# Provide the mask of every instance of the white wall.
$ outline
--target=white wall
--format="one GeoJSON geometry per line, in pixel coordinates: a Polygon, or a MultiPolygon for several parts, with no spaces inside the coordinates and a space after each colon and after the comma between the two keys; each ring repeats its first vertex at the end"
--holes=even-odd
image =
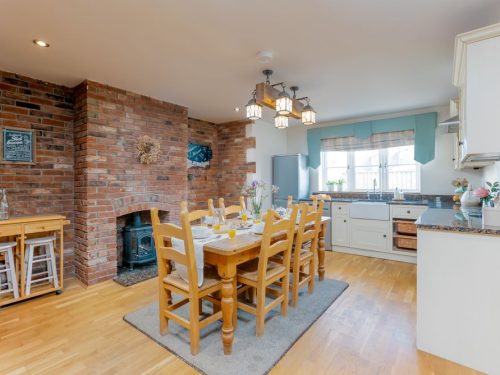
{"type": "MultiPolygon", "coordinates": [[[[454,140],[455,134],[446,133],[446,128],[438,127],[436,130],[436,155],[434,160],[426,164],[421,166],[421,193],[426,194],[452,194],[453,192],[451,181],[458,176],[465,177],[476,187],[482,184],[483,174],[482,170],[466,170],[458,171],[454,170],[453,155],[454,140]]],[[[430,112],[438,112],[438,121],[446,120],[449,116],[449,111],[448,106],[437,106],[439,107],[426,108],[419,110],[396,113],[392,114],[336,121],[320,125],[318,126],[332,126],[350,123],[402,116],[430,112]]],[[[301,153],[308,154],[307,143],[307,127],[300,125],[287,129],[287,153],[301,153]]],[[[311,182],[310,180],[311,191],[319,190],[318,184],[319,170],[311,170],[311,182]]]]}
{"type": "MultiPolygon", "coordinates": [[[[260,120],[258,120],[247,126],[247,136],[252,136],[256,138],[256,148],[247,151],[247,160],[256,162],[256,173],[252,175],[248,176],[249,181],[256,179],[262,180],[267,184],[269,189],[272,182],[272,162],[271,157],[274,155],[287,153],[287,137],[285,131],[275,128],[273,124],[260,120]]],[[[264,201],[263,208],[266,209],[271,206],[271,195],[264,201]]]]}
{"type": "Polygon", "coordinates": [[[496,162],[492,165],[488,166],[483,169],[483,183],[488,182],[486,181],[491,182],[500,181],[500,162],[496,162]]]}
{"type": "Polygon", "coordinates": [[[453,187],[450,182],[457,177],[466,177],[474,189],[482,184],[482,170],[465,169],[460,171],[455,170],[453,161],[454,145],[456,134],[452,134],[445,132],[446,129],[439,127],[436,131],[436,152],[434,160],[424,165],[421,165],[421,193],[426,194],[453,194],[453,187]]]}

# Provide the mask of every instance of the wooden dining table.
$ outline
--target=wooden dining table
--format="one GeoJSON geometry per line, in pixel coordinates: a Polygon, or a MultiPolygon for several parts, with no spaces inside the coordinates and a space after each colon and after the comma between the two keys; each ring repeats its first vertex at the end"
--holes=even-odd
{"type": "MultiPolygon", "coordinates": [[[[203,248],[204,254],[204,262],[217,267],[218,272],[223,284],[221,294],[221,307],[223,318],[223,325],[221,331],[221,336],[225,355],[232,353],[232,347],[237,320],[237,309],[236,280],[237,266],[245,262],[259,257],[262,236],[251,233],[246,233],[238,235],[232,239],[223,239],[214,241],[204,244],[203,248]]],[[[331,218],[329,217],[322,217],[321,228],[319,235],[318,248],[318,273],[320,282],[324,279],[325,267],[324,268],[325,246],[325,234],[331,218]]]]}

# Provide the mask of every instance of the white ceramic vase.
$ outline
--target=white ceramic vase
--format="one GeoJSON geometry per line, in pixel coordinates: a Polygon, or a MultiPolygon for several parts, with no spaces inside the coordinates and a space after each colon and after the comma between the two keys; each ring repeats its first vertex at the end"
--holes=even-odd
{"type": "Polygon", "coordinates": [[[472,185],[469,184],[468,188],[467,189],[462,195],[461,199],[460,199],[462,207],[475,207],[480,206],[481,202],[481,201],[478,197],[474,196],[472,189],[472,185]]]}

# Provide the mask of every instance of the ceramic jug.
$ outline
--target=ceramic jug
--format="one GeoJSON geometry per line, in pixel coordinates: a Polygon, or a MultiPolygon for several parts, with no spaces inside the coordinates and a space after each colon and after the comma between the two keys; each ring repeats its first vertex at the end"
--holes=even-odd
{"type": "Polygon", "coordinates": [[[481,201],[480,200],[480,199],[473,194],[472,186],[473,185],[469,184],[467,190],[463,193],[461,199],[460,199],[462,207],[473,207],[480,206],[481,201]]]}

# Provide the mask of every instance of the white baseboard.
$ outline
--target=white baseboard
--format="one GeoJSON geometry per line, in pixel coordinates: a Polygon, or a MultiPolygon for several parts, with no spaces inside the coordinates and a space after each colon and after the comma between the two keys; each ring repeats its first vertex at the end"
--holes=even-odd
{"type": "Polygon", "coordinates": [[[417,256],[398,254],[394,254],[389,252],[385,252],[373,250],[368,250],[346,247],[338,246],[334,246],[332,251],[337,252],[346,253],[371,257],[379,258],[416,264],[417,260],[417,256]]]}

